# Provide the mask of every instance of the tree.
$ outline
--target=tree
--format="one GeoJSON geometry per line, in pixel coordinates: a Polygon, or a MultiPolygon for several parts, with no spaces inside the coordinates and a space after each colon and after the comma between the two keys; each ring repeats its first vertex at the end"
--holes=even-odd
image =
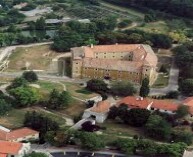
{"type": "Polygon", "coordinates": [[[172,99],[177,99],[179,95],[179,92],[177,91],[169,91],[166,95],[167,98],[172,99]]]}
{"type": "Polygon", "coordinates": [[[35,111],[31,112],[27,112],[25,115],[25,118],[23,123],[24,125],[25,126],[31,128],[40,132],[40,141],[44,141],[44,138],[47,132],[50,131],[57,131],[59,129],[59,125],[58,122],[55,121],[41,113],[38,113],[35,111]]]}
{"type": "Polygon", "coordinates": [[[8,104],[4,99],[0,99],[0,116],[2,116],[6,114],[6,112],[8,112],[11,108],[11,104],[8,104]]]}
{"type": "Polygon", "coordinates": [[[25,154],[24,157],[48,157],[46,154],[38,152],[34,152],[33,150],[33,152],[29,154],[25,154]]]}
{"type": "Polygon", "coordinates": [[[38,80],[38,78],[37,74],[33,71],[25,71],[22,75],[22,77],[28,81],[29,82],[34,82],[38,80]]]}
{"type": "Polygon", "coordinates": [[[172,140],[175,142],[183,142],[187,144],[187,145],[191,145],[192,143],[192,141],[193,137],[191,132],[185,131],[174,131],[172,134],[172,140]]]}
{"type": "Polygon", "coordinates": [[[177,108],[176,114],[177,118],[182,118],[186,116],[187,114],[188,116],[189,111],[189,107],[184,105],[179,105],[178,110],[177,108]]]}
{"type": "Polygon", "coordinates": [[[112,94],[120,96],[129,96],[134,95],[137,91],[133,84],[131,82],[121,81],[122,82],[117,82],[112,84],[111,86],[111,90],[112,94]]]}
{"type": "Polygon", "coordinates": [[[68,27],[62,27],[64,26],[60,27],[58,31],[54,37],[54,43],[52,45],[52,49],[53,49],[59,52],[68,51],[70,50],[70,48],[79,46],[84,43],[82,39],[82,38],[81,34],[78,33],[72,30],[68,27]]]}
{"type": "Polygon", "coordinates": [[[128,110],[127,110],[126,114],[121,117],[124,119],[122,119],[125,123],[130,125],[133,126],[140,127],[146,124],[147,121],[150,115],[150,111],[145,109],[136,109],[138,108],[134,109],[136,108],[128,110]]]}
{"type": "Polygon", "coordinates": [[[28,82],[27,83],[27,79],[26,81],[23,77],[17,77],[19,78],[15,78],[10,85],[10,86],[7,87],[8,90],[13,89],[19,87],[26,87],[28,82]]]}
{"type": "Polygon", "coordinates": [[[101,149],[105,147],[105,144],[103,138],[101,136],[94,133],[84,132],[82,132],[79,136],[79,138],[81,142],[81,146],[86,149],[91,150],[97,150],[101,149]]]}
{"type": "Polygon", "coordinates": [[[39,20],[38,18],[35,24],[36,31],[37,30],[45,30],[46,29],[46,25],[45,20],[42,16],[39,20]]]}
{"type": "Polygon", "coordinates": [[[193,95],[193,79],[184,79],[186,80],[182,80],[182,82],[178,85],[180,86],[179,89],[184,95],[188,95],[189,96],[193,95]]]}
{"type": "Polygon", "coordinates": [[[9,94],[13,96],[15,99],[15,103],[14,101],[15,107],[27,107],[31,105],[33,105],[38,102],[40,98],[38,93],[36,89],[29,87],[16,87],[18,88],[14,88],[9,90],[9,94]]]}
{"type": "Polygon", "coordinates": [[[55,89],[53,89],[50,94],[49,99],[47,105],[48,108],[55,109],[59,109],[67,107],[71,102],[72,99],[70,94],[66,91],[64,91],[60,93],[55,89]]]}
{"type": "Polygon", "coordinates": [[[86,88],[89,90],[96,92],[103,91],[107,91],[108,87],[107,89],[107,85],[104,81],[96,79],[92,79],[88,81],[87,84],[86,88]]]}
{"type": "Polygon", "coordinates": [[[58,101],[60,94],[58,90],[54,89],[53,89],[50,94],[47,107],[51,108],[52,109],[56,109],[58,105],[58,101]]]}
{"type": "Polygon", "coordinates": [[[149,79],[148,78],[144,78],[142,82],[142,84],[140,90],[140,96],[143,97],[147,97],[150,91],[149,83],[149,79]]]}
{"type": "Polygon", "coordinates": [[[109,111],[108,116],[109,119],[115,119],[118,115],[118,107],[114,106],[112,106],[109,111]]]}
{"type": "Polygon", "coordinates": [[[145,127],[145,131],[147,135],[153,138],[157,139],[168,140],[170,138],[171,132],[171,126],[161,117],[157,115],[151,115],[148,119],[146,124],[145,127]]]}

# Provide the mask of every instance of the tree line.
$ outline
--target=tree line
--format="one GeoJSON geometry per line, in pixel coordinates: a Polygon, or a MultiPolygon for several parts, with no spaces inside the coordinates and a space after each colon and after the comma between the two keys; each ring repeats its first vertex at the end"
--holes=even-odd
{"type": "Polygon", "coordinates": [[[148,8],[156,10],[162,11],[173,14],[174,15],[185,17],[193,18],[193,12],[192,14],[193,6],[193,0],[161,0],[163,1],[157,0],[131,0],[104,0],[115,4],[116,4],[124,6],[133,7],[135,7],[139,9],[143,9],[148,8]]]}

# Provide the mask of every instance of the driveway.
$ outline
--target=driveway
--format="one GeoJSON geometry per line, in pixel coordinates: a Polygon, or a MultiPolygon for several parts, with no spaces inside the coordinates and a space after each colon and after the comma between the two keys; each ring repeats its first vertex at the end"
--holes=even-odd
{"type": "Polygon", "coordinates": [[[167,94],[168,91],[177,91],[179,86],[178,85],[179,70],[177,66],[176,67],[175,63],[173,58],[172,65],[170,70],[169,77],[168,86],[163,88],[151,88],[150,91],[149,95],[151,96],[154,95],[163,95],[167,94]]]}

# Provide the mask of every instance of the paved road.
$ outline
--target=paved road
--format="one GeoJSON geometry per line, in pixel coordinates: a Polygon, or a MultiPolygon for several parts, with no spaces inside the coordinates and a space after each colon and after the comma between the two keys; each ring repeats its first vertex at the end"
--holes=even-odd
{"type": "Polygon", "coordinates": [[[8,56],[18,47],[28,47],[37,46],[50,44],[53,42],[44,42],[42,43],[37,43],[25,45],[21,45],[9,46],[1,49],[0,54],[0,62],[1,62],[8,56]]]}
{"type": "Polygon", "coordinates": [[[172,65],[170,70],[169,77],[168,86],[163,88],[151,88],[149,96],[150,95],[164,95],[169,91],[177,91],[178,89],[178,84],[179,70],[175,64],[174,61],[174,60],[173,58],[172,65]]]}

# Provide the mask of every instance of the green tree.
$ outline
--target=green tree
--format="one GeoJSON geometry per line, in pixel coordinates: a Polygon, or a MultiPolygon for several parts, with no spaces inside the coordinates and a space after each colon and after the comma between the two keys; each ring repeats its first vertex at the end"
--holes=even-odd
{"type": "Polygon", "coordinates": [[[26,81],[23,77],[18,77],[17,79],[16,77],[8,87],[7,89],[9,90],[14,88],[21,87],[26,87],[28,82],[27,83],[27,79],[26,81]]]}
{"type": "Polygon", "coordinates": [[[8,33],[4,35],[4,40],[5,44],[9,46],[12,45],[12,44],[15,39],[15,35],[12,33],[8,33]]]}
{"type": "Polygon", "coordinates": [[[34,82],[38,80],[38,78],[37,74],[33,71],[25,71],[22,75],[22,77],[28,81],[29,82],[34,82]]]}
{"type": "Polygon", "coordinates": [[[122,82],[117,82],[112,84],[111,86],[111,90],[112,94],[120,96],[129,96],[134,95],[137,91],[133,84],[131,82],[121,81],[122,82]]]}
{"type": "Polygon", "coordinates": [[[0,34],[0,47],[2,47],[4,43],[4,41],[5,39],[3,34],[1,32],[0,34]]]}
{"type": "Polygon", "coordinates": [[[82,36],[76,32],[72,30],[68,27],[67,27],[61,26],[63,27],[60,27],[58,31],[54,37],[54,43],[52,44],[52,48],[57,51],[59,52],[68,51],[71,49],[69,48],[80,46],[82,44],[83,44],[82,36]]]}
{"type": "Polygon", "coordinates": [[[8,112],[11,108],[11,104],[8,104],[4,99],[0,99],[0,116],[2,116],[6,114],[6,112],[8,112]]]}
{"type": "Polygon", "coordinates": [[[140,96],[143,97],[147,97],[150,91],[149,83],[149,79],[148,78],[144,78],[142,82],[142,84],[140,90],[140,96]]]}
{"type": "Polygon", "coordinates": [[[42,16],[39,20],[38,18],[35,24],[36,31],[37,30],[45,30],[46,29],[46,25],[45,20],[42,16]]]}
{"type": "Polygon", "coordinates": [[[101,149],[105,147],[105,144],[103,138],[101,136],[94,133],[84,132],[82,132],[79,137],[79,138],[81,142],[81,146],[86,149],[91,150],[97,150],[101,149]]]}
{"type": "Polygon", "coordinates": [[[54,89],[53,89],[50,94],[48,102],[47,107],[52,109],[56,109],[58,105],[58,100],[60,96],[60,94],[58,90],[54,89]]]}
{"type": "Polygon", "coordinates": [[[25,154],[24,157],[48,157],[46,154],[38,152],[34,152],[33,150],[33,152],[29,154],[25,154]]]}
{"type": "Polygon", "coordinates": [[[176,114],[177,118],[182,118],[186,116],[187,114],[188,116],[189,111],[189,107],[184,105],[179,105],[178,110],[177,108],[176,114]]]}
{"type": "Polygon", "coordinates": [[[153,138],[157,139],[168,140],[170,138],[171,132],[171,128],[170,124],[167,123],[161,116],[155,115],[151,115],[147,121],[147,122],[145,126],[145,131],[147,135],[153,138]]]}
{"type": "Polygon", "coordinates": [[[60,93],[58,101],[58,108],[63,108],[68,106],[69,105],[70,105],[72,98],[69,92],[65,91],[61,92],[63,93],[60,93]]]}
{"type": "MultiPolygon", "coordinates": [[[[145,109],[136,109],[138,108],[134,109],[136,108],[128,110],[127,111],[125,115],[122,115],[122,118],[124,119],[122,119],[125,123],[133,126],[140,127],[146,124],[147,121],[150,115],[150,111],[145,109]]],[[[122,114],[124,114],[123,112],[122,114]]]]}
{"type": "Polygon", "coordinates": [[[33,105],[38,102],[40,98],[38,93],[36,89],[29,87],[16,87],[18,88],[14,88],[9,90],[9,94],[13,96],[15,99],[15,104],[16,106],[14,107],[26,107],[32,105],[33,105]]]}
{"type": "Polygon", "coordinates": [[[182,81],[179,85],[179,89],[184,95],[188,95],[189,96],[193,95],[193,79],[184,79],[186,80],[182,80],[182,81]]]}
{"type": "Polygon", "coordinates": [[[107,91],[108,87],[107,89],[107,84],[102,80],[94,79],[92,79],[88,81],[87,84],[86,88],[89,90],[96,92],[103,91],[107,91]]]}
{"type": "Polygon", "coordinates": [[[175,142],[183,142],[187,144],[187,145],[191,145],[192,144],[193,136],[191,132],[185,131],[174,131],[172,134],[172,140],[175,142]]]}

